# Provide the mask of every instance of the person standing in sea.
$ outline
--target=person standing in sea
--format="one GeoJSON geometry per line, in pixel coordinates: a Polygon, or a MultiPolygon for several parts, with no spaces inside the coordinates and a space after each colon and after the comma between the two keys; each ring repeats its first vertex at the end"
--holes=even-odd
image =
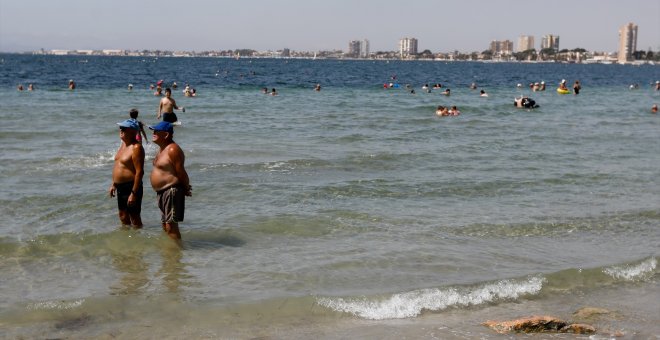
{"type": "Polygon", "coordinates": [[[581,89],[581,86],[579,80],[576,80],[573,86],[573,89],[574,95],[578,95],[581,89]]]}
{"type": "Polygon", "coordinates": [[[157,118],[160,119],[161,115],[164,122],[172,123],[177,121],[178,119],[176,115],[173,110],[176,109],[180,109],[185,113],[185,108],[183,107],[179,108],[176,103],[174,99],[171,98],[171,90],[169,87],[165,89],[165,97],[160,100],[157,118]]]}
{"type": "Polygon", "coordinates": [[[128,119],[117,124],[119,125],[121,144],[114,158],[114,165],[112,175],[112,183],[108,192],[110,197],[117,196],[119,216],[120,221],[124,225],[131,225],[136,228],[141,228],[143,224],[140,216],[143,193],[142,179],[144,174],[144,165],[145,153],[142,144],[136,140],[136,136],[139,132],[139,125],[136,119],[128,119]]]}
{"type": "Polygon", "coordinates": [[[181,236],[178,223],[184,221],[185,200],[185,196],[192,196],[192,188],[189,181],[189,177],[185,169],[185,157],[184,153],[177,143],[173,141],[173,134],[174,130],[172,124],[165,121],[163,121],[153,126],[148,127],[153,131],[152,142],[158,145],[160,149],[153,161],[153,169],[151,173],[150,179],[153,190],[156,191],[158,199],[158,206],[161,211],[161,220],[163,229],[172,239],[180,240],[181,236]]]}

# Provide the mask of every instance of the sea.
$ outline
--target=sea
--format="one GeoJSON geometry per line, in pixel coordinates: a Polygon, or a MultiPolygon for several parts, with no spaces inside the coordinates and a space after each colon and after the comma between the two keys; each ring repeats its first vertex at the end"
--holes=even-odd
{"type": "Polygon", "coordinates": [[[660,78],[658,65],[626,65],[423,61],[71,56],[0,54],[0,215],[0,337],[54,339],[191,339],[505,339],[482,323],[544,314],[595,326],[596,335],[545,334],[534,338],[571,339],[660,339],[660,116],[651,113],[651,105],[660,103],[660,92],[653,87],[660,78]],[[149,87],[161,79],[167,87],[176,81],[173,97],[186,112],[176,111],[182,124],[175,128],[174,139],[182,148],[193,191],[187,200],[180,247],[164,234],[149,177],[158,146],[147,142],[141,231],[120,225],[116,200],[108,196],[115,153],[120,143],[117,122],[127,119],[130,108],[137,108],[143,124],[155,125],[159,99],[149,87]],[[562,79],[583,84],[579,95],[559,95],[555,88],[562,79]],[[513,106],[514,97],[529,96],[540,107],[524,110],[513,106]],[[458,106],[460,116],[439,117],[434,113],[437,106],[458,106]],[[449,97],[436,88],[427,93],[421,86],[439,84],[452,90],[449,97]],[[544,81],[547,90],[533,93],[528,84],[544,81]],[[196,89],[197,97],[183,96],[185,83],[196,89]],[[586,316],[576,312],[587,307],[600,311],[586,316]],[[277,89],[278,96],[262,94],[262,88],[277,89]],[[70,79],[78,84],[74,91],[66,89],[70,79]]]}

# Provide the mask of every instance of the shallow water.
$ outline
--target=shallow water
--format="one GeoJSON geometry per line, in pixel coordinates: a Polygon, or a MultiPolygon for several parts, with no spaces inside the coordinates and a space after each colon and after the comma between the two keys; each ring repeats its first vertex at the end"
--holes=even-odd
{"type": "MultiPolygon", "coordinates": [[[[647,302],[640,311],[657,311],[659,297],[657,259],[660,241],[658,116],[648,113],[652,104],[660,102],[660,94],[649,85],[660,77],[656,66],[333,61],[191,58],[42,57],[2,55],[0,66],[1,139],[2,143],[0,210],[5,220],[0,225],[0,322],[8,336],[101,336],[105,334],[128,336],[162,334],[220,337],[340,337],[351,332],[369,337],[395,338],[388,327],[408,336],[432,337],[421,330],[430,319],[469,328],[468,334],[452,328],[436,329],[441,339],[495,336],[480,325],[482,318],[498,319],[501,311],[569,313],[581,306],[570,301],[601,302],[609,309],[622,309],[616,325],[628,336],[658,334],[657,316],[640,323],[629,301],[647,302]],[[183,249],[177,249],[161,232],[155,198],[146,182],[142,216],[146,227],[140,231],[124,230],[118,223],[115,201],[107,197],[114,153],[120,142],[115,123],[127,118],[130,107],[139,108],[141,121],[153,125],[158,101],[147,87],[158,80],[190,82],[200,96],[186,99],[177,89],[173,96],[185,109],[174,137],[184,150],[194,196],[187,199],[186,221],[182,223],[183,249]],[[579,96],[555,94],[553,86],[537,94],[515,86],[541,80],[554,84],[561,79],[580,79],[584,89],[579,96]],[[532,111],[513,108],[513,96],[531,95],[541,107],[532,111]],[[451,97],[421,91],[421,84],[440,82],[452,89],[451,97]],[[458,105],[462,116],[438,118],[434,113],[436,105],[458,105]],[[381,89],[396,73],[397,83],[414,85],[415,95],[403,89],[381,89]],[[482,99],[467,86],[474,80],[491,95],[482,99]],[[15,91],[18,82],[36,84],[36,92],[15,91]],[[261,87],[278,88],[279,97],[261,95],[261,87]],[[71,77],[79,84],[74,92],[63,90],[71,77]],[[176,328],[167,322],[182,321],[187,327],[176,328]],[[634,92],[626,87],[633,82],[642,86],[634,92]],[[320,93],[311,90],[316,82],[324,86],[320,93]]],[[[151,143],[146,147],[148,175],[156,148],[151,143]]]]}

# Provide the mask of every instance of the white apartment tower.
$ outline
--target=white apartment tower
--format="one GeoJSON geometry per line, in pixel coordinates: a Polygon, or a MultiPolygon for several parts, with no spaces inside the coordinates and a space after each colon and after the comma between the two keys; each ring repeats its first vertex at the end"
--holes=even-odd
{"type": "Polygon", "coordinates": [[[534,40],[534,36],[530,36],[524,35],[519,37],[518,44],[518,52],[522,52],[536,48],[533,46],[535,45],[534,40]]]}
{"type": "Polygon", "coordinates": [[[399,49],[401,57],[404,58],[414,55],[418,54],[418,40],[415,38],[406,38],[408,37],[401,39],[399,43],[399,49]]]}
{"type": "Polygon", "coordinates": [[[549,34],[544,36],[543,36],[541,40],[541,49],[552,49],[556,52],[560,51],[559,50],[559,36],[549,34]]]}
{"type": "Polygon", "coordinates": [[[369,40],[365,39],[361,41],[355,40],[349,41],[348,51],[347,55],[351,57],[358,58],[367,58],[369,55],[369,40]]]}
{"type": "Polygon", "coordinates": [[[370,54],[369,40],[365,39],[361,41],[360,58],[368,58],[370,54]]]}
{"type": "Polygon", "coordinates": [[[637,42],[638,26],[632,23],[628,23],[620,28],[619,33],[619,40],[618,63],[624,63],[633,60],[633,54],[636,50],[637,46],[637,42]]]}

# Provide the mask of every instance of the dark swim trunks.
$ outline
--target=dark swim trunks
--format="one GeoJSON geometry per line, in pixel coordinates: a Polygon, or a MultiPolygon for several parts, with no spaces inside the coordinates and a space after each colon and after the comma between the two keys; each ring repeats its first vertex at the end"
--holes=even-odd
{"type": "Polygon", "coordinates": [[[163,121],[172,123],[177,121],[178,120],[176,114],[172,112],[173,113],[163,113],[162,115],[162,119],[163,121]]]}
{"type": "Polygon", "coordinates": [[[185,202],[185,194],[186,190],[181,186],[176,185],[157,191],[158,205],[161,211],[161,223],[177,223],[184,220],[185,202]]]}
{"type": "Polygon", "coordinates": [[[134,205],[130,206],[128,204],[128,199],[131,193],[133,186],[133,181],[130,182],[124,183],[119,184],[115,183],[116,193],[118,205],[118,209],[122,211],[126,211],[130,214],[141,214],[141,203],[143,196],[143,188],[141,182],[135,195],[136,200],[134,205]]]}

